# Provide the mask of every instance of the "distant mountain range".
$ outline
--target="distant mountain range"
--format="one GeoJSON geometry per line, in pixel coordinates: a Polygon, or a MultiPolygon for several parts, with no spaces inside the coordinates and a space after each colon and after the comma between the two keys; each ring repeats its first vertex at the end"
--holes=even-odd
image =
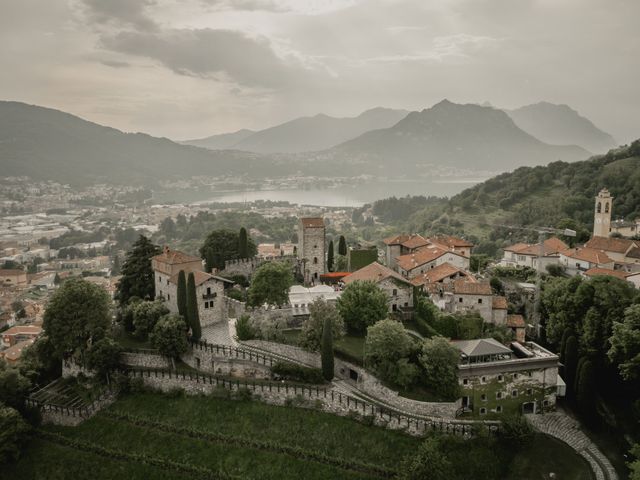
{"type": "Polygon", "coordinates": [[[366,111],[356,117],[339,118],[321,114],[310,117],[301,117],[273,127],[258,131],[244,130],[228,134],[214,135],[203,139],[189,140],[180,143],[215,149],[233,149],[265,154],[278,153],[301,153],[328,149],[371,130],[390,127],[406,116],[409,112],[405,110],[398,110],[378,107],[366,111]]]}
{"type": "Polygon", "coordinates": [[[617,145],[612,136],[596,127],[591,121],[566,105],[558,105],[545,102],[540,102],[535,104],[524,106],[514,110],[505,110],[518,127],[545,143],[556,145],[578,145],[594,153],[604,153],[617,145]]]}
{"type": "Polygon", "coordinates": [[[236,175],[256,179],[294,174],[351,176],[369,173],[398,177],[429,173],[435,165],[457,169],[503,171],[526,165],[537,165],[559,160],[570,161],[586,158],[591,154],[582,147],[550,145],[525,132],[504,112],[488,106],[454,104],[446,100],[420,112],[409,112],[378,108],[367,111],[357,117],[338,119],[322,115],[295,120],[260,132],[241,131],[225,136],[216,136],[220,150],[211,150],[138,133],[126,133],[90,122],[61,111],[15,102],[0,102],[0,176],[26,175],[35,179],[77,184],[108,182],[126,184],[148,184],[200,176],[236,175]],[[259,145],[266,151],[287,149],[289,153],[259,153],[237,150],[239,145],[248,150],[250,145],[259,145]],[[349,139],[330,148],[324,146],[345,137],[349,139]],[[317,150],[298,153],[302,147],[317,150]],[[358,132],[381,125],[386,127],[358,132]]]}
{"type": "Polygon", "coordinates": [[[392,127],[367,132],[334,148],[334,152],[344,158],[397,168],[403,167],[410,171],[423,169],[427,165],[440,165],[479,170],[509,170],[525,165],[538,165],[557,160],[572,161],[589,157],[589,152],[579,146],[554,146],[543,143],[518,127],[505,112],[491,107],[472,104],[463,105],[444,100],[428,109],[411,113],[392,127]]]}

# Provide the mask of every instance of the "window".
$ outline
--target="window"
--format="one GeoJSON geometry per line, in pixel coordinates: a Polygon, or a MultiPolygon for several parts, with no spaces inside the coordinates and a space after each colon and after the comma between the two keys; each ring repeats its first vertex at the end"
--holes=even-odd
{"type": "Polygon", "coordinates": [[[601,213],[602,209],[601,202],[598,202],[597,207],[597,213],[601,213]]]}
{"type": "Polygon", "coordinates": [[[162,280],[161,276],[158,276],[158,282],[161,283],[162,281],[162,280]]]}
{"type": "Polygon", "coordinates": [[[392,291],[392,295],[395,296],[399,295],[398,294],[398,293],[397,289],[393,289],[392,291]]]}
{"type": "Polygon", "coordinates": [[[502,393],[503,392],[497,392],[496,395],[496,399],[501,399],[503,398],[502,393]]]}
{"type": "Polygon", "coordinates": [[[517,397],[518,395],[518,391],[516,390],[514,390],[511,392],[512,396],[513,397],[517,397]]]}
{"type": "Polygon", "coordinates": [[[481,407],[483,408],[480,408],[480,413],[481,415],[485,415],[487,413],[487,409],[485,407],[481,407]]]}
{"type": "Polygon", "coordinates": [[[170,301],[171,297],[170,299],[170,294],[167,294],[167,300],[170,301]]]}
{"type": "Polygon", "coordinates": [[[502,406],[498,405],[496,408],[496,412],[499,413],[503,412],[502,411],[502,406]]]}
{"type": "Polygon", "coordinates": [[[605,203],[605,213],[609,213],[609,203],[607,203],[609,202],[605,203]]]}
{"type": "Polygon", "coordinates": [[[315,257],[313,259],[313,264],[318,264],[318,259],[319,258],[315,257]]]}
{"type": "Polygon", "coordinates": [[[499,382],[503,382],[504,380],[504,378],[502,374],[499,374],[497,378],[499,382]]]}
{"type": "Polygon", "coordinates": [[[207,301],[205,302],[204,303],[204,308],[207,309],[209,308],[209,302],[207,301]]]}
{"type": "Polygon", "coordinates": [[[393,304],[392,307],[392,311],[396,312],[397,310],[397,304],[393,304]]]}
{"type": "Polygon", "coordinates": [[[479,298],[478,300],[478,304],[482,304],[482,298],[479,298]]]}
{"type": "Polygon", "coordinates": [[[169,283],[169,279],[166,279],[166,284],[168,287],[169,283]]]}
{"type": "Polygon", "coordinates": [[[526,390],[526,394],[528,395],[532,395],[532,390],[533,389],[529,388],[526,390]]]}
{"type": "Polygon", "coordinates": [[[487,401],[487,395],[485,394],[481,394],[481,400],[483,401],[487,401]]]}
{"type": "Polygon", "coordinates": [[[486,378],[487,377],[483,376],[481,378],[481,383],[485,383],[486,382],[486,378]]]}
{"type": "Polygon", "coordinates": [[[201,362],[200,358],[197,357],[195,358],[196,362],[196,368],[200,369],[201,362]]]}
{"type": "Polygon", "coordinates": [[[463,302],[463,298],[461,297],[459,297],[459,303],[462,303],[463,302]]]}
{"type": "Polygon", "coordinates": [[[513,378],[514,380],[518,379],[519,375],[516,373],[513,374],[513,378]]]}
{"type": "Polygon", "coordinates": [[[468,379],[463,379],[463,385],[466,385],[464,386],[468,385],[469,381],[468,383],[468,379]]]}
{"type": "Polygon", "coordinates": [[[207,295],[211,295],[211,287],[207,287],[207,295]]]}
{"type": "Polygon", "coordinates": [[[548,400],[544,400],[543,402],[543,406],[545,407],[549,405],[549,401],[548,400]]]}

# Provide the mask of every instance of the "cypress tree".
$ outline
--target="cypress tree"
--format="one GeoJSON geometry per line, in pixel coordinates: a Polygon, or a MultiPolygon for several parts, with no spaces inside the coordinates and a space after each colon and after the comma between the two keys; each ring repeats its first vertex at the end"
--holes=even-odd
{"type": "Polygon", "coordinates": [[[561,339],[559,355],[560,359],[560,363],[564,364],[565,360],[565,349],[566,343],[568,338],[573,335],[573,331],[571,328],[567,327],[564,331],[561,339]]]}
{"type": "Polygon", "coordinates": [[[178,312],[183,318],[183,319],[187,320],[187,291],[186,276],[184,270],[180,270],[178,277],[177,290],[177,302],[178,312]]]}
{"type": "Polygon", "coordinates": [[[190,272],[188,276],[187,289],[186,291],[187,295],[187,304],[186,308],[187,318],[187,324],[191,329],[193,340],[199,340],[201,336],[201,329],[198,310],[195,281],[194,273],[190,272]]]}
{"type": "Polygon", "coordinates": [[[587,357],[583,356],[579,358],[574,377],[572,386],[574,394],[576,391],[577,393],[579,379],[583,365],[587,361],[587,357]]]}
{"type": "Polygon", "coordinates": [[[583,364],[580,370],[580,375],[578,379],[578,387],[576,391],[576,399],[578,408],[588,421],[594,420],[595,406],[595,369],[591,361],[587,359],[583,364]]]}
{"type": "Polygon", "coordinates": [[[328,317],[324,319],[321,350],[321,364],[323,377],[329,382],[334,376],[334,365],[333,342],[332,328],[331,319],[328,317]]]}
{"type": "Polygon", "coordinates": [[[333,272],[334,256],[334,244],[332,239],[329,243],[328,249],[327,264],[327,268],[329,272],[333,272]]]}
{"type": "Polygon", "coordinates": [[[342,234],[339,238],[338,253],[340,255],[346,256],[347,254],[347,245],[345,237],[342,234]]]}
{"type": "Polygon", "coordinates": [[[249,258],[248,249],[248,238],[246,228],[242,227],[239,232],[238,247],[238,252],[239,258],[249,258]]]}
{"type": "Polygon", "coordinates": [[[578,343],[576,337],[572,335],[566,341],[565,349],[564,374],[564,379],[567,386],[567,395],[572,397],[573,391],[573,387],[576,376],[576,372],[578,361],[578,343]]]}

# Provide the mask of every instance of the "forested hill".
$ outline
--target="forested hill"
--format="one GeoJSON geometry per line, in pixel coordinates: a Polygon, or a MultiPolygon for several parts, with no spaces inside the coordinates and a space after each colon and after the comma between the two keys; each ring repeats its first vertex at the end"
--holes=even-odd
{"type": "Polygon", "coordinates": [[[612,150],[606,154],[583,161],[568,163],[560,161],[537,167],[522,167],[512,172],[502,174],[468,189],[448,200],[429,198],[388,199],[374,203],[373,211],[382,220],[395,218],[394,226],[400,229],[427,233],[438,232],[467,235],[482,242],[488,253],[494,253],[506,243],[526,235],[516,229],[494,228],[493,225],[530,225],[575,228],[583,238],[588,236],[593,224],[594,197],[601,188],[608,188],[614,197],[613,208],[613,218],[635,219],[640,216],[640,139],[630,145],[612,150]]]}

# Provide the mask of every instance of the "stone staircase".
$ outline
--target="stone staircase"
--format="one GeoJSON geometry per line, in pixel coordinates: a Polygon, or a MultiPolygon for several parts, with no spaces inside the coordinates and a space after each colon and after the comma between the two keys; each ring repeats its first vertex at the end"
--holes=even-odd
{"type": "Polygon", "coordinates": [[[580,428],[579,423],[574,419],[562,411],[558,411],[552,413],[542,414],[530,414],[526,415],[531,424],[538,430],[562,441],[571,447],[589,462],[597,480],[618,480],[617,473],[607,458],[587,436],[580,428]]]}

